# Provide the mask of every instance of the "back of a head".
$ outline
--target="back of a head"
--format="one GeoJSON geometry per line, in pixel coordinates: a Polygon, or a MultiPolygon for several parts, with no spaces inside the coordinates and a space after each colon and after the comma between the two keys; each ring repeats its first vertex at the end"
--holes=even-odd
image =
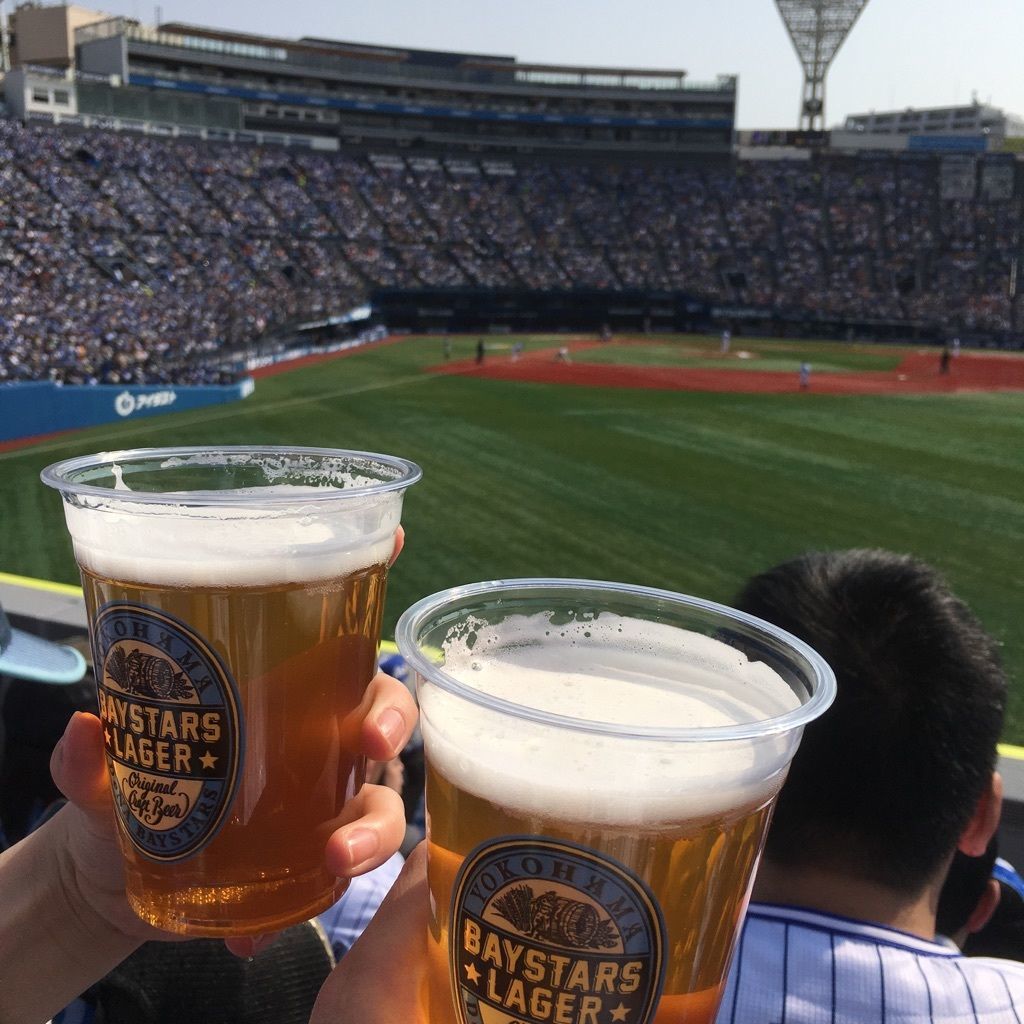
{"type": "Polygon", "coordinates": [[[146,942],[83,996],[83,1003],[92,1008],[94,1024],[163,1024],[180,1021],[190,1024],[308,1024],[318,992],[335,964],[329,942],[316,921],[308,921],[280,932],[271,945],[247,960],[234,956],[220,940],[202,939],[178,943],[146,942]]]}
{"type": "Polygon", "coordinates": [[[932,568],[912,558],[876,549],[810,553],[752,578],[734,601],[736,607],[782,627],[812,645],[831,665],[839,683],[836,703],[823,717],[807,727],[777,805],[765,853],[776,863],[797,867],[824,866],[905,892],[917,890],[936,874],[955,847],[992,775],[1006,700],[1006,681],[993,640],[932,568]]]}

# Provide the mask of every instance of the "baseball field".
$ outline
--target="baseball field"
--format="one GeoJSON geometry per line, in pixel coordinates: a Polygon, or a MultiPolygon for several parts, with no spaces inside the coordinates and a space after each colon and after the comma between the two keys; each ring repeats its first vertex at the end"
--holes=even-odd
{"type": "Polygon", "coordinates": [[[265,443],[346,447],[400,454],[421,464],[425,476],[406,498],[407,549],[391,575],[385,633],[413,599],[450,585],[500,577],[543,575],[613,579],[673,589],[727,602],[747,575],[811,548],[878,546],[915,554],[936,564],[1001,642],[1014,689],[1005,741],[1024,744],[1024,357],[963,351],[942,374],[937,349],[733,338],[726,354],[717,338],[692,336],[597,340],[589,336],[485,337],[482,363],[478,361],[479,337],[407,337],[259,377],[255,394],[242,403],[109,425],[0,450],[0,572],[67,582],[78,580],[57,497],[37,481],[42,466],[70,455],[140,446],[265,443]],[[809,387],[799,387],[799,364],[810,364],[809,387]]]}

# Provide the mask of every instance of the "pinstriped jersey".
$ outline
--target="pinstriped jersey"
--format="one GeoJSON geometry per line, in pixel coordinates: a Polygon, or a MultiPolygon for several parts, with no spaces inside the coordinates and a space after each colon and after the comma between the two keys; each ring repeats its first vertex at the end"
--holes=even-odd
{"type": "Polygon", "coordinates": [[[752,902],[743,926],[716,1024],[1024,1024],[1024,964],[1002,960],[966,957],[953,948],[886,927],[796,908],[752,902]]]}
{"type": "Polygon", "coordinates": [[[360,936],[374,915],[398,876],[404,863],[404,858],[397,853],[376,869],[352,879],[346,892],[338,901],[319,916],[318,920],[327,935],[336,959],[340,960],[360,936]]]}

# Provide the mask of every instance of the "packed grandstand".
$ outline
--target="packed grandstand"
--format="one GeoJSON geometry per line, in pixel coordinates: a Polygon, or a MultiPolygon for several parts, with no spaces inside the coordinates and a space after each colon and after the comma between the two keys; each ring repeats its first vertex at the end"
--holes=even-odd
{"type": "Polygon", "coordinates": [[[477,163],[454,174],[441,163],[293,151],[286,148],[170,141],[128,134],[28,126],[0,120],[0,379],[51,379],[71,383],[206,382],[222,378],[211,355],[240,349],[283,323],[352,308],[381,286],[685,291],[708,300],[863,320],[888,318],[952,332],[1011,340],[1024,332],[1024,308],[1007,287],[1022,225],[1020,200],[940,200],[938,159],[821,156],[811,161],[753,161],[707,167],[534,163],[488,169],[477,163]]]}
{"type": "Polygon", "coordinates": [[[314,39],[281,40],[175,24],[153,29],[79,8],[20,5],[12,19],[17,47],[48,66],[25,65],[6,76],[7,117],[0,116],[0,380],[127,384],[223,382],[241,364],[230,359],[312,321],[330,323],[389,289],[436,296],[440,289],[475,294],[479,309],[499,290],[514,291],[521,306],[533,295],[642,296],[627,329],[719,329],[905,339],[1012,347],[1024,345],[1024,305],[1018,293],[1024,172],[1012,153],[979,152],[991,139],[903,139],[904,150],[840,149],[823,132],[776,156],[734,143],[735,79],[692,85],[682,72],[519,65],[513,58],[368,47],[314,39]],[[698,316],[660,321],[650,312],[673,303],[698,316]],[[59,15],[64,34],[50,35],[50,15],[59,15]]]}

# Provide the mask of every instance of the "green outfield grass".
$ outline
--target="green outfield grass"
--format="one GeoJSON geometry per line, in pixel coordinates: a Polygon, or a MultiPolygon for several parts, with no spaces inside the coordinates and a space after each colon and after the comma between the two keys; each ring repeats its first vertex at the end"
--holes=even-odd
{"type": "MultiPolygon", "coordinates": [[[[104,449],[177,444],[286,443],[351,447],[402,454],[422,464],[425,478],[406,497],[407,550],[391,576],[386,631],[409,602],[444,586],[496,577],[527,575],[587,576],[667,587],[726,602],[748,574],[809,548],[873,545],[914,553],[937,564],[1001,642],[1015,684],[1006,740],[1024,743],[1024,394],[885,397],[710,394],[556,387],[423,373],[423,367],[443,361],[440,338],[422,338],[396,343],[259,382],[254,396],[239,404],[96,428],[0,456],[0,571],[70,582],[77,578],[56,495],[37,482],[39,469],[58,458],[104,449]]],[[[810,361],[845,364],[860,353],[833,346],[810,361]]],[[[474,337],[454,340],[453,359],[472,358],[474,337]]],[[[528,341],[531,347],[550,347],[558,336],[528,341]]]]}

